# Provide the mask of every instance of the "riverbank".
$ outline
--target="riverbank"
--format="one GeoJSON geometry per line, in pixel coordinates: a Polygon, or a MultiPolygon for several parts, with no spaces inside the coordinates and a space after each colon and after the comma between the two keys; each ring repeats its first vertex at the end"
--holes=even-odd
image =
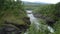
{"type": "Polygon", "coordinates": [[[46,25],[48,25],[52,27],[55,31],[55,33],[53,34],[60,34],[60,28],[59,30],[60,22],[60,9],[59,11],[60,7],[60,2],[56,4],[51,4],[44,6],[38,8],[34,10],[33,11],[34,16],[39,19],[44,19],[41,21],[45,20],[47,22],[43,22],[46,23],[46,25]]]}

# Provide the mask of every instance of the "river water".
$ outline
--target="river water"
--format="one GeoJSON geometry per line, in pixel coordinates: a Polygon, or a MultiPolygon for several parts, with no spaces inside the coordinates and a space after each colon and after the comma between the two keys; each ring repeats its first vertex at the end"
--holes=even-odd
{"type": "MultiPolygon", "coordinates": [[[[27,16],[30,17],[31,24],[33,24],[34,23],[36,27],[37,30],[39,30],[41,25],[38,20],[38,19],[33,16],[35,15],[33,15],[31,10],[27,10],[27,16]]],[[[48,26],[47,25],[47,29],[52,33],[54,33],[54,29],[52,27],[48,26]]],[[[27,34],[29,33],[25,33],[23,34],[27,34]]],[[[45,25],[44,26],[45,28],[45,25]]]]}

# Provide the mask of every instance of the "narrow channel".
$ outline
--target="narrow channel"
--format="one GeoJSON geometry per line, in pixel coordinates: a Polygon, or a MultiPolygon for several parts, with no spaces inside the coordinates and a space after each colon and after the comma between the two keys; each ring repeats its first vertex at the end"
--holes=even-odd
{"type": "MultiPolygon", "coordinates": [[[[37,30],[39,30],[41,25],[38,20],[38,19],[33,16],[35,15],[33,15],[31,10],[27,10],[27,16],[30,17],[31,24],[33,24],[34,23],[36,27],[37,30]]],[[[47,25],[47,29],[52,33],[54,33],[54,29],[52,27],[48,26],[47,25]]],[[[26,32],[25,34],[27,34],[26,32]]]]}

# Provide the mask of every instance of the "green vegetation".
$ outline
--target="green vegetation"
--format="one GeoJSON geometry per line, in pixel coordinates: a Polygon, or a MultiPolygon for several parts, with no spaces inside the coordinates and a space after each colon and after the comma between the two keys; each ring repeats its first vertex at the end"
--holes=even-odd
{"type": "MultiPolygon", "coordinates": [[[[27,24],[27,22],[25,22],[23,18],[26,17],[27,19],[30,19],[27,17],[25,9],[29,9],[30,10],[30,9],[33,9],[34,10],[33,13],[38,13],[38,14],[42,14],[43,16],[50,17],[52,19],[55,20],[55,23],[53,24],[53,28],[55,29],[55,33],[54,34],[60,34],[60,3],[57,3],[57,4],[39,4],[39,3],[28,3],[28,4],[25,4],[23,5],[23,3],[21,2],[21,0],[17,0],[16,2],[15,0],[0,0],[0,26],[6,24],[3,22],[8,21],[8,22],[11,22],[15,24],[19,24],[19,25],[26,25],[27,27],[29,28],[28,30],[28,34],[49,34],[50,32],[47,30],[47,28],[46,29],[45,31],[43,25],[46,25],[45,20],[41,19],[41,20],[39,19],[42,25],[43,24],[42,27],[40,27],[41,30],[37,30],[36,27],[34,23],[33,24],[32,23],[30,28],[28,27],[29,25],[27,24]],[[38,8],[38,7],[40,7],[38,8]],[[25,7],[25,8],[24,7],[25,7]],[[28,25],[28,26],[27,25],[28,25]],[[43,31],[42,30],[43,30],[43,31]]],[[[11,33],[14,34],[14,32],[11,33]]],[[[25,29],[23,28],[22,30],[25,29]]],[[[13,26],[12,24],[11,26],[13,26]]],[[[28,21],[28,20],[25,20],[28,21]]],[[[26,28],[25,26],[24,26],[26,28]]],[[[47,27],[47,26],[46,27],[47,27]]],[[[22,34],[23,34],[23,33],[22,34]]]]}
{"type": "Polygon", "coordinates": [[[50,18],[56,21],[53,26],[53,27],[55,30],[55,34],[60,34],[60,2],[56,4],[51,4],[45,5],[34,10],[33,13],[37,14],[35,13],[39,14],[43,14],[42,15],[50,18]]]}
{"type": "Polygon", "coordinates": [[[14,1],[16,0],[0,0],[0,23],[1,25],[5,23],[3,22],[6,21],[12,22],[18,24],[25,24],[25,22],[23,20],[24,17],[26,17],[26,11],[25,11],[21,1],[20,0],[14,1]]]}
{"type": "Polygon", "coordinates": [[[27,15],[23,5],[23,2],[20,0],[15,0],[17,1],[13,0],[0,0],[0,31],[1,29],[0,34],[2,33],[5,34],[9,34],[7,33],[12,34],[19,34],[17,33],[21,34],[21,33],[26,31],[29,27],[30,25],[30,21],[28,16],[27,18],[27,15]]]}

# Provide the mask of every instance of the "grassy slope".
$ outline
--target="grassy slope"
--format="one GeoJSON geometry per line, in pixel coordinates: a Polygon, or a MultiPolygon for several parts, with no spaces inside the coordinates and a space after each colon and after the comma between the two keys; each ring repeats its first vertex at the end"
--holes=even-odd
{"type": "MultiPolygon", "coordinates": [[[[57,9],[55,8],[55,5],[50,5],[48,6],[47,4],[45,7],[43,5],[42,8],[40,7],[34,10],[33,13],[38,13],[51,18],[55,20],[57,20],[56,23],[55,22],[53,26],[55,30],[55,33],[54,34],[60,34],[60,17],[56,16],[54,13],[55,13],[57,14],[60,15],[60,14],[58,14],[58,11],[60,12],[59,10],[57,11],[57,9]]],[[[59,5],[57,7],[59,9],[60,6],[59,5]]],[[[44,22],[45,23],[45,22],[44,22]]]]}

